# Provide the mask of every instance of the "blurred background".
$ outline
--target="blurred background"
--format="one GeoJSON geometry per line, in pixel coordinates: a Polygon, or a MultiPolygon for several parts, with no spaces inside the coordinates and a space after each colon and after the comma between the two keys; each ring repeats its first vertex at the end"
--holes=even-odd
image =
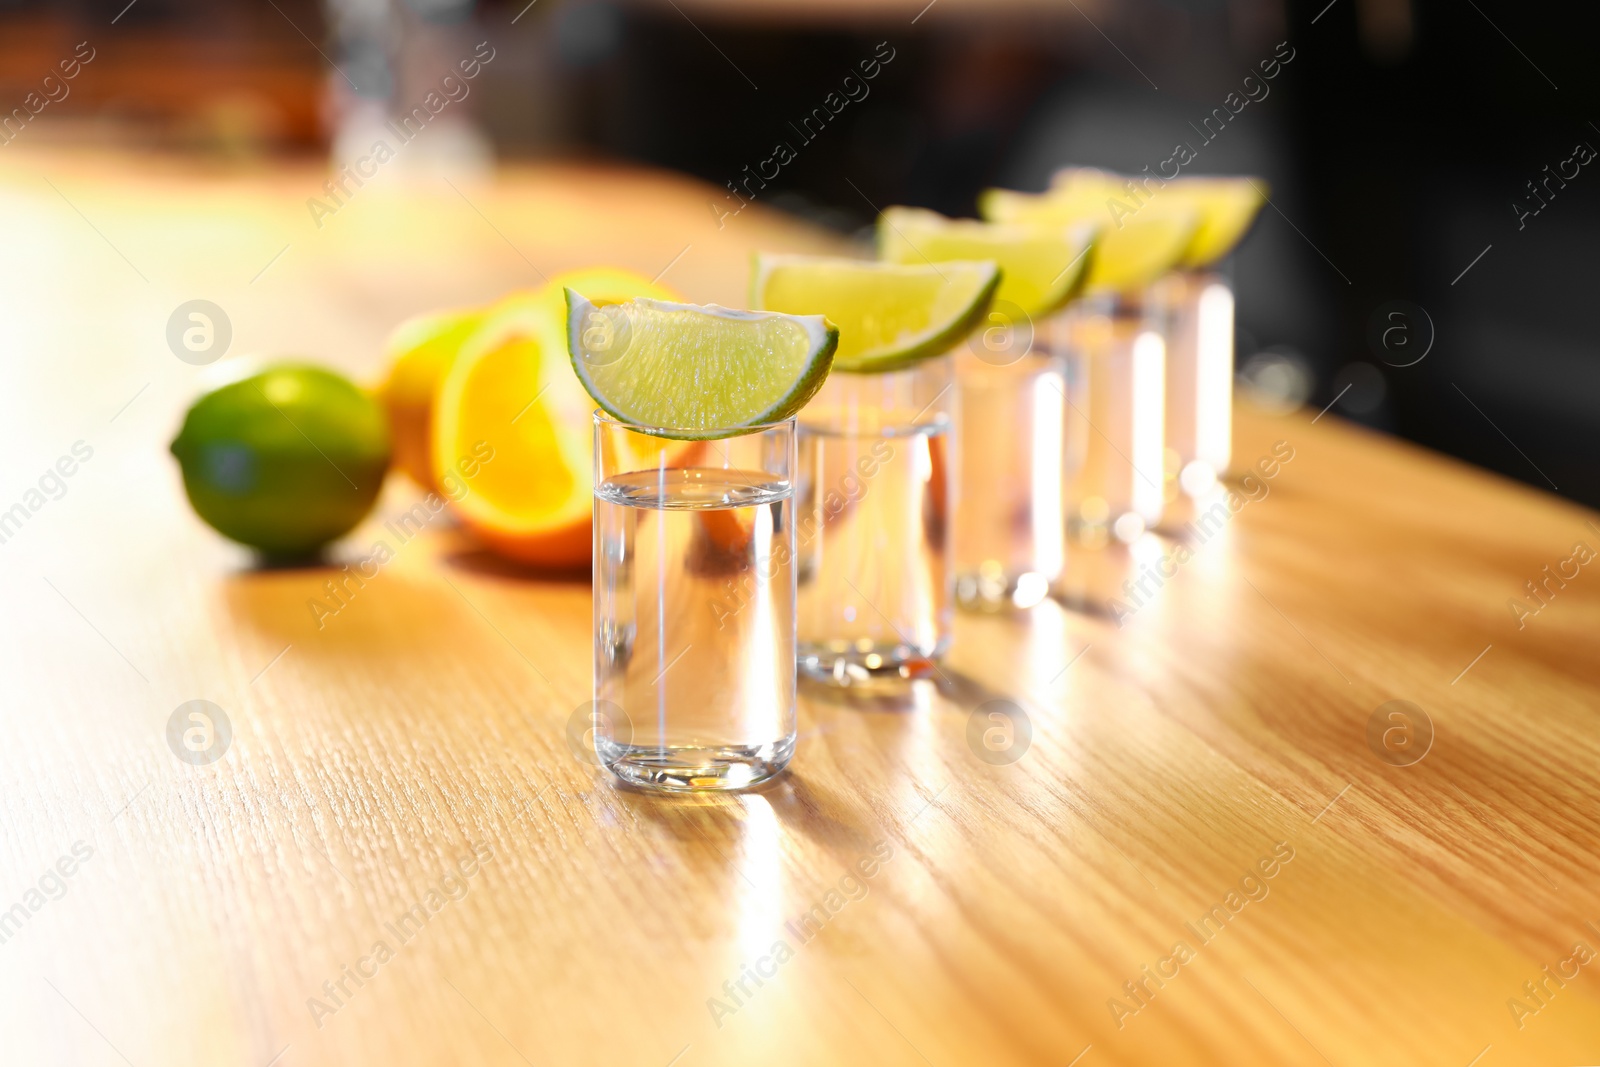
{"type": "Polygon", "coordinates": [[[725,219],[749,198],[846,234],[864,234],[879,207],[901,202],[965,216],[987,184],[1039,190],[1064,163],[1153,171],[1183,142],[1196,152],[1185,174],[1256,173],[1271,185],[1273,202],[1235,258],[1241,382],[1267,404],[1306,403],[1595,506],[1600,504],[1600,452],[1593,439],[1600,398],[1592,247],[1600,232],[1600,178],[1587,164],[1598,146],[1592,11],[1571,5],[1558,13],[1502,0],[1310,0],[807,0],[0,0],[0,174],[27,146],[88,146],[174,157],[182,167],[249,170],[286,158],[354,165],[379,138],[410,138],[405,167],[479,173],[499,161],[596,158],[675,169],[729,190],[707,213],[725,219]],[[476,56],[482,67],[463,82],[460,60],[476,56]]]}

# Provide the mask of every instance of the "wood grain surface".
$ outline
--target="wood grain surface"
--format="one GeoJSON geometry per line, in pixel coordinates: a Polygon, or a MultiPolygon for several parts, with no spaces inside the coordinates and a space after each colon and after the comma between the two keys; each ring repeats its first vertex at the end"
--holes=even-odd
{"type": "MultiPolygon", "coordinates": [[[[854,699],[806,689],[792,771],[747,796],[680,798],[627,793],[570,752],[566,726],[591,687],[588,577],[527,574],[500,567],[440,520],[321,625],[309,608],[331,571],[259,570],[192,516],[166,445],[207,374],[167,350],[166,319],[183,300],[212,299],[231,317],[233,355],[299,353],[371,378],[388,328],[418,309],[485,300],[563,267],[611,261],[664,277],[694,299],[740,304],[751,249],[825,249],[831,242],[757,206],[717,227],[709,189],[665,174],[557,166],[505,171],[494,182],[374,181],[318,229],[305,206],[324,176],[308,168],[213,172],[122,157],[13,153],[0,160],[1,513],[22,501],[28,516],[0,544],[0,938],[0,1058],[8,1065],[157,1065],[1046,1064],[1572,1065],[1600,1061],[1600,656],[1600,575],[1591,563],[1561,584],[1542,575],[1600,539],[1593,513],[1325,416],[1238,413],[1235,454],[1248,465],[1284,441],[1294,455],[1131,614],[1043,605],[1020,617],[960,617],[944,674],[896,698],[854,699]],[[173,709],[199,698],[225,709],[233,741],[213,765],[179,763],[165,740],[173,709]],[[1012,763],[979,759],[988,700],[1023,708],[1032,741],[1012,763]],[[1398,767],[1404,733],[1369,745],[1369,720],[1392,700],[1413,702],[1410,740],[1427,754],[1398,767]],[[93,455],[48,478],[79,442],[93,455]]],[[[339,558],[362,557],[419,492],[397,478],[339,558]]]]}

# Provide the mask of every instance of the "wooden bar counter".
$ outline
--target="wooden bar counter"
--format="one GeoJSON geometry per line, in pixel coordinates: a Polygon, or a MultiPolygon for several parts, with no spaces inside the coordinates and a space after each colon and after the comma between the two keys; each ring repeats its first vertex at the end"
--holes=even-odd
{"type": "MultiPolygon", "coordinates": [[[[311,168],[224,169],[12,147],[0,162],[0,343],[1,515],[22,504],[0,543],[0,1036],[4,1064],[160,1067],[691,1064],[1553,1066],[1600,1062],[1600,629],[1599,518],[1578,506],[1324,416],[1238,412],[1235,455],[1245,464],[1288,450],[1259,496],[1221,523],[1128,614],[1043,604],[1020,616],[962,617],[943,673],[893,700],[805,691],[792,770],[745,796],[659,797],[625,791],[569,751],[568,719],[591,695],[588,575],[526,575],[499,564],[442,521],[412,539],[332,618],[308,611],[329,570],[261,570],[192,515],[166,444],[210,372],[174,359],[164,333],[174,307],[204,297],[227,311],[230,354],[305,355],[371,381],[389,328],[416,310],[486,301],[566,267],[609,262],[657,275],[695,300],[741,305],[753,249],[827,250],[832,240],[757,205],[719,221],[714,190],[668,174],[565,165],[506,170],[490,181],[384,175],[314,219],[325,174],[311,168]],[[233,736],[223,759],[191,767],[168,750],[168,716],[195,698],[224,708],[233,736]],[[990,700],[1019,705],[1032,729],[1026,752],[1009,763],[979,759],[990,700]]],[[[361,555],[421,493],[398,476],[339,559],[361,555]]]]}

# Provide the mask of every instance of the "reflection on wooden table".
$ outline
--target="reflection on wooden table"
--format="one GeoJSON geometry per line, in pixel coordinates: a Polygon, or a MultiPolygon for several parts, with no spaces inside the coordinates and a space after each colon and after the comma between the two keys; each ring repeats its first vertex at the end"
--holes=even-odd
{"type": "Polygon", "coordinates": [[[23,500],[0,545],[6,745],[0,751],[0,1013],[9,1064],[746,1064],[1581,1064],[1600,1051],[1600,1012],[1586,972],[1600,938],[1596,628],[1600,587],[1587,566],[1541,593],[1538,613],[1507,610],[1552,565],[1600,542],[1592,513],[1327,418],[1238,413],[1234,453],[1246,465],[1287,441],[1295,458],[1178,562],[1172,540],[1128,563],[1157,570],[1131,616],[1041,604],[1026,615],[960,616],[942,673],[895,700],[804,692],[794,767],[767,789],[739,797],[663,798],[624,791],[568,751],[567,720],[590,696],[590,592],[585,575],[527,575],[497,564],[441,520],[401,542],[382,523],[420,495],[397,479],[340,561],[389,540],[393,558],[333,615],[312,612],[329,570],[257,570],[193,519],[164,447],[204,375],[167,351],[163,324],[181,301],[205,297],[231,316],[234,353],[303,353],[371,378],[384,332],[411,310],[483,300],[566,266],[611,261],[666,278],[694,299],[739,303],[751,249],[827,250],[833,242],[756,209],[718,229],[706,188],[667,175],[568,166],[518,169],[483,187],[373,185],[319,230],[304,209],[321,176],[308,169],[191,175],[174,163],[17,153],[0,176],[7,236],[0,250],[8,387],[0,396],[0,442],[9,456],[0,513],[23,500]],[[175,708],[203,698],[226,712],[232,743],[214,764],[178,763],[164,737],[175,708]],[[996,700],[1020,709],[1029,744],[1011,763],[982,758],[996,700]],[[27,501],[63,455],[75,472],[27,501]]]}

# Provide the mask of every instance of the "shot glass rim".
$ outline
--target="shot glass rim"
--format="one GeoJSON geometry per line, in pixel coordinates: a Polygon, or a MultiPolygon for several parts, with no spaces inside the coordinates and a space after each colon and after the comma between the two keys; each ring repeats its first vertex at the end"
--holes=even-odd
{"type": "MultiPolygon", "coordinates": [[[[696,433],[709,434],[696,440],[722,440],[755,435],[785,428],[796,428],[797,416],[790,416],[785,419],[766,423],[752,424],[735,428],[721,428],[708,431],[697,429],[696,433]]],[[[612,426],[664,440],[686,440],[681,438],[668,437],[657,431],[665,431],[669,433],[680,433],[682,429],[634,423],[617,417],[597,407],[592,413],[593,425],[597,428],[603,426],[612,426]]]]}

